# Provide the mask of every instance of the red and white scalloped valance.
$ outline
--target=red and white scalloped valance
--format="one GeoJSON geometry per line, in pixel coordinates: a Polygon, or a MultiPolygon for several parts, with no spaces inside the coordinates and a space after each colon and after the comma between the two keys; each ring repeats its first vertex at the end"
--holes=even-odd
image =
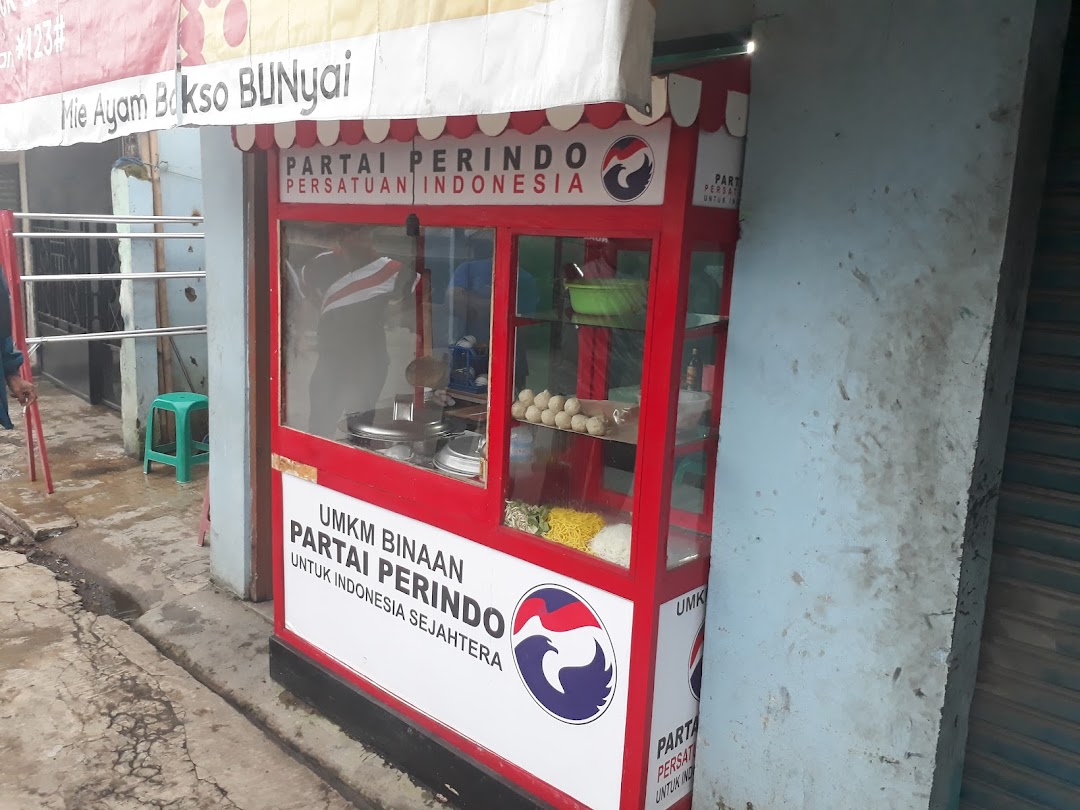
{"type": "Polygon", "coordinates": [[[355,145],[364,140],[378,144],[388,139],[407,143],[418,136],[432,141],[447,134],[463,140],[479,131],[489,136],[497,136],[509,128],[530,135],[547,124],[560,131],[567,131],[583,122],[601,129],[607,129],[626,119],[647,126],[669,116],[678,127],[696,126],[709,133],[724,129],[735,137],[745,137],[749,103],[748,89],[717,88],[713,82],[692,76],[671,74],[652,78],[652,100],[646,114],[619,102],[553,108],[547,110],[479,115],[394,120],[380,119],[337,121],[309,121],[233,127],[235,144],[242,150],[300,147],[330,146],[340,143],[355,145]]]}

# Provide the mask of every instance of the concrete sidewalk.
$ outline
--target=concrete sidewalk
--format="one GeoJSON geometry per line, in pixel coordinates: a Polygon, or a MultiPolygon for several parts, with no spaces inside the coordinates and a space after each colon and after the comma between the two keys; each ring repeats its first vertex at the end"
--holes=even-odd
{"type": "Polygon", "coordinates": [[[0,550],[0,806],[22,810],[77,808],[110,808],[118,810],[158,807],[197,810],[213,808],[262,808],[278,810],[346,810],[351,805],[315,774],[284,752],[235,710],[167,659],[123,622],[84,610],[73,587],[20,554],[0,550]]]}
{"type": "Polygon", "coordinates": [[[208,549],[196,546],[199,512],[205,484],[205,467],[190,485],[178,485],[167,467],[145,477],[138,462],[123,455],[118,414],[88,404],[47,384],[42,386],[41,407],[57,493],[47,497],[43,485],[26,482],[22,431],[0,432],[0,520],[39,542],[36,553],[58,558],[71,569],[71,576],[97,584],[112,609],[155,646],[308,763],[356,806],[381,810],[416,810],[446,807],[446,798],[424,789],[276,685],[268,676],[267,640],[273,630],[264,606],[254,607],[214,587],[210,577],[208,549]]]}

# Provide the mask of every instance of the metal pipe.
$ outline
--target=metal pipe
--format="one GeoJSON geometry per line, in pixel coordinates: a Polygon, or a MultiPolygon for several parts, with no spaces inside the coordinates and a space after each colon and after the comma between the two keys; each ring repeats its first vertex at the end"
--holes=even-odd
{"type": "Polygon", "coordinates": [[[149,337],[164,337],[201,334],[206,334],[208,328],[204,325],[199,326],[177,327],[96,333],[73,334],[27,338],[26,342],[28,346],[34,346],[39,344],[126,339],[149,337]]]}
{"type": "Polygon", "coordinates": [[[202,216],[179,217],[141,215],[92,215],[70,214],[24,213],[15,213],[13,217],[17,220],[38,220],[58,222],[94,223],[103,224],[152,224],[156,223],[167,224],[201,224],[204,220],[202,216]]]}
{"type": "Polygon", "coordinates": [[[182,278],[206,278],[206,271],[183,271],[171,272],[167,271],[162,273],[119,273],[36,275],[21,276],[21,281],[32,283],[42,281],[112,281],[149,280],[164,281],[182,278]]]}
{"type": "Polygon", "coordinates": [[[177,362],[186,381],[189,391],[196,393],[191,376],[181,356],[178,348],[171,334],[167,339],[171,346],[177,362]]]}
{"type": "Polygon", "coordinates": [[[204,233],[161,233],[149,232],[127,233],[99,232],[71,232],[49,233],[35,233],[17,232],[12,235],[16,238],[31,240],[59,240],[67,239],[76,240],[125,239],[177,239],[200,240],[204,239],[204,233]]]}

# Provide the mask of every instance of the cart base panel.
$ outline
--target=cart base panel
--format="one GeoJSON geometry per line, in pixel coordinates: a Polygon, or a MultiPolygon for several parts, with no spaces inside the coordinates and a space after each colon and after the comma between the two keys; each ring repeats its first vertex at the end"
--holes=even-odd
{"type": "Polygon", "coordinates": [[[480,763],[458,751],[408,720],[405,716],[380,703],[344,678],[304,656],[277,636],[271,636],[269,647],[270,673],[272,679],[342,728],[349,736],[385,755],[391,763],[434,792],[450,799],[453,804],[471,810],[550,810],[551,806],[539,802],[480,763]]]}

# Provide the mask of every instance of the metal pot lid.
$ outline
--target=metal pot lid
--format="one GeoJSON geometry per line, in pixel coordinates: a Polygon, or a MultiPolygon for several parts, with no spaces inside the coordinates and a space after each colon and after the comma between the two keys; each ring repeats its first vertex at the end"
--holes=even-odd
{"type": "Polygon", "coordinates": [[[347,415],[346,420],[347,432],[356,437],[379,441],[402,441],[411,442],[443,437],[452,434],[461,432],[463,425],[460,421],[446,416],[443,409],[425,406],[414,410],[412,420],[394,419],[394,409],[390,407],[377,409],[361,413],[347,415]]]}
{"type": "Polygon", "coordinates": [[[479,474],[482,466],[482,456],[480,448],[482,437],[475,435],[464,435],[455,438],[446,444],[435,457],[434,462],[437,468],[445,472],[451,472],[469,477],[474,477],[479,474]]]}
{"type": "Polygon", "coordinates": [[[444,447],[446,457],[476,462],[483,458],[483,453],[481,449],[482,436],[473,434],[466,434],[454,438],[444,447]]]}
{"type": "Polygon", "coordinates": [[[433,462],[434,469],[444,474],[463,479],[472,479],[477,477],[481,473],[479,469],[464,470],[444,465],[436,458],[433,462]]]}
{"type": "Polygon", "coordinates": [[[482,466],[479,460],[466,460],[444,455],[440,453],[436,455],[433,461],[436,467],[443,471],[449,471],[471,477],[479,475],[482,466]]]}

